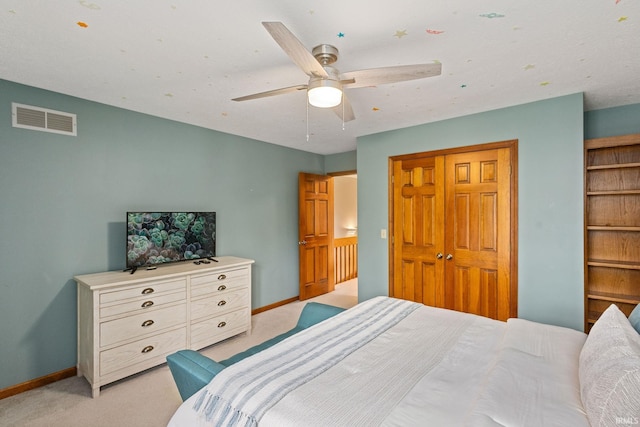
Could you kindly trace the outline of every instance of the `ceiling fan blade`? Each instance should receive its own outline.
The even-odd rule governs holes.
[[[346,80],[353,79],[355,83],[343,82],[343,87],[353,88],[393,83],[436,76],[441,74],[442,65],[438,63],[420,64],[386,67],[353,71],[344,73],[340,75],[341,80]]]
[[[272,90],[245,96],[240,97],[232,99],[234,101],[244,101],[273,96],[294,92],[302,90],[306,90],[308,86],[306,85],[298,85],[289,87]]]
[[[314,57],[286,26],[280,22],[262,22],[263,25],[280,46],[289,56],[307,75],[325,78],[329,76],[320,63]]]
[[[331,109],[345,122],[351,121],[355,119],[355,116],[350,102],[343,91],[342,99],[342,103],[337,106]]]

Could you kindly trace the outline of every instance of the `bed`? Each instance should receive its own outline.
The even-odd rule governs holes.
[[[615,305],[610,306],[593,327],[589,335],[570,329],[517,319],[502,322],[470,314],[435,308],[412,302],[385,297],[376,297],[296,334],[274,346],[224,369],[206,386],[182,404],[169,422],[170,427],[195,426],[426,426],[583,426],[631,425],[640,423],[640,336],[626,317]]]

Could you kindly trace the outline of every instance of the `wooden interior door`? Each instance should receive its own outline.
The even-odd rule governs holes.
[[[447,155],[445,160],[446,178],[445,186],[447,219],[445,223],[445,307],[497,319],[505,320],[516,315],[515,304],[511,305],[511,283],[510,276],[511,248],[511,193],[510,189],[511,167],[509,148]]]
[[[517,316],[517,181],[514,173],[517,156],[516,140],[501,143],[401,156],[390,159],[391,176],[390,209],[390,295],[434,306],[468,312],[502,320]]]
[[[444,234],[444,194],[441,190],[444,185],[444,156],[434,156],[415,159],[400,160],[393,163],[393,211],[396,217],[391,226],[391,237],[394,242],[392,254],[393,260],[393,272],[391,296],[438,307],[444,307],[444,263],[442,263]]]
[[[334,290],[335,286],[334,280],[333,245],[333,216],[334,212],[333,187],[333,177],[300,172],[299,177],[299,239],[298,243],[299,251],[299,284],[300,300],[311,298]]]

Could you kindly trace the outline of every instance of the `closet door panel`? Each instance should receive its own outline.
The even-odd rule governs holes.
[[[430,157],[425,159],[394,162],[393,166],[393,210],[396,219],[391,226],[391,234],[396,243],[396,249],[392,254],[394,266],[389,295],[439,307],[444,307],[443,283],[441,279],[443,272],[442,262],[438,262],[438,253],[442,251],[443,231],[443,195],[441,190],[443,179],[443,158]]]
[[[445,271],[445,294],[453,294],[444,298],[454,305],[449,308],[504,320],[510,316],[510,289],[509,272],[510,240],[500,236],[510,234],[510,203],[504,203],[502,199],[509,200],[509,191],[503,191],[504,183],[510,181],[510,163],[501,151],[506,149],[500,149],[447,155],[445,162],[445,196],[447,216],[445,239],[446,264]]]

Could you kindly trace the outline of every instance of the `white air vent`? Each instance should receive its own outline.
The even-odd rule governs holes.
[[[38,107],[12,103],[12,119],[13,127],[35,130],[77,136],[76,118],[75,114],[51,110]]]

